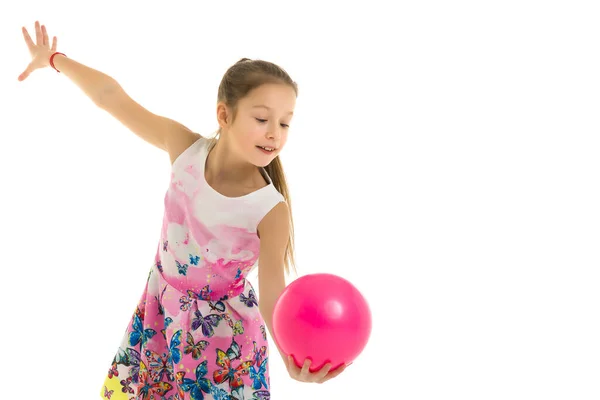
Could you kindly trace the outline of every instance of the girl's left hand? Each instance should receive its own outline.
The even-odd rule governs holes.
[[[308,371],[312,362],[306,358],[301,369],[296,364],[292,356],[291,355],[287,357],[287,367],[290,377],[301,382],[309,382],[321,384],[337,376],[343,372],[349,364],[345,364],[330,372],[332,365],[329,363],[325,364],[320,370],[313,372]]]

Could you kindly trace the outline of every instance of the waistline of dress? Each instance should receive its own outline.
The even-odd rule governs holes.
[[[246,279],[244,278],[240,281],[236,287],[218,291],[211,290],[209,284],[198,290],[192,290],[192,288],[186,287],[182,287],[182,282],[170,279],[169,277],[164,275],[159,262],[155,262],[152,267],[159,276],[161,280],[178,292],[183,296],[187,296],[193,299],[203,301],[212,302],[216,302],[234,298],[243,293],[246,288]]]

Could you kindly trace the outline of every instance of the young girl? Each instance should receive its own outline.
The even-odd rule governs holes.
[[[269,356],[266,328],[272,333],[271,318],[275,302],[285,286],[285,274],[293,264],[293,228],[286,184],[279,157],[285,143],[297,96],[297,84],[279,67],[267,61],[242,59],[227,70],[218,89],[217,120],[220,127],[215,139],[204,138],[175,121],[153,114],[131,99],[113,78],[57,53],[57,37],[50,45],[46,28],[35,22],[36,44],[23,27],[23,34],[33,60],[18,79],[23,81],[36,69],[51,66],[74,82],[97,106],[109,113],[137,135],[168,153],[172,164],[171,180],[165,196],[165,211],[158,248],[144,290],[102,385],[101,396],[112,399],[270,399],[270,389],[268,362]],[[310,361],[305,359],[302,368],[280,351],[291,377],[302,382],[324,382],[340,374],[346,366],[331,371],[329,364],[314,372],[309,371]],[[258,263],[260,301],[246,276]]]

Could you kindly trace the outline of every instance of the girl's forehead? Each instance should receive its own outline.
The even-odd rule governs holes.
[[[295,106],[296,100],[295,94],[291,88],[286,91],[284,86],[279,88],[265,88],[265,90],[258,90],[254,91],[247,96],[242,103],[245,108],[288,114],[293,114],[293,110]]]
[[[250,92],[247,97],[251,99],[263,99],[276,98],[278,101],[282,98],[295,99],[295,91],[290,86],[282,84],[265,84],[258,87]]]

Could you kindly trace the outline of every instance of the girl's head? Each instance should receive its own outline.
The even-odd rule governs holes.
[[[279,155],[287,140],[288,129],[292,118],[298,92],[298,86],[282,68],[271,62],[243,58],[226,71],[219,86],[217,102],[217,117],[220,126],[213,141],[212,146],[218,141],[225,141],[229,150],[235,153],[236,157],[258,167],[264,167],[271,178],[275,187],[284,197],[290,210],[290,240],[287,247],[285,262],[286,272],[290,272],[290,267],[294,267],[293,242],[293,221],[291,217],[291,201]],[[273,150],[265,151],[262,147]]]

